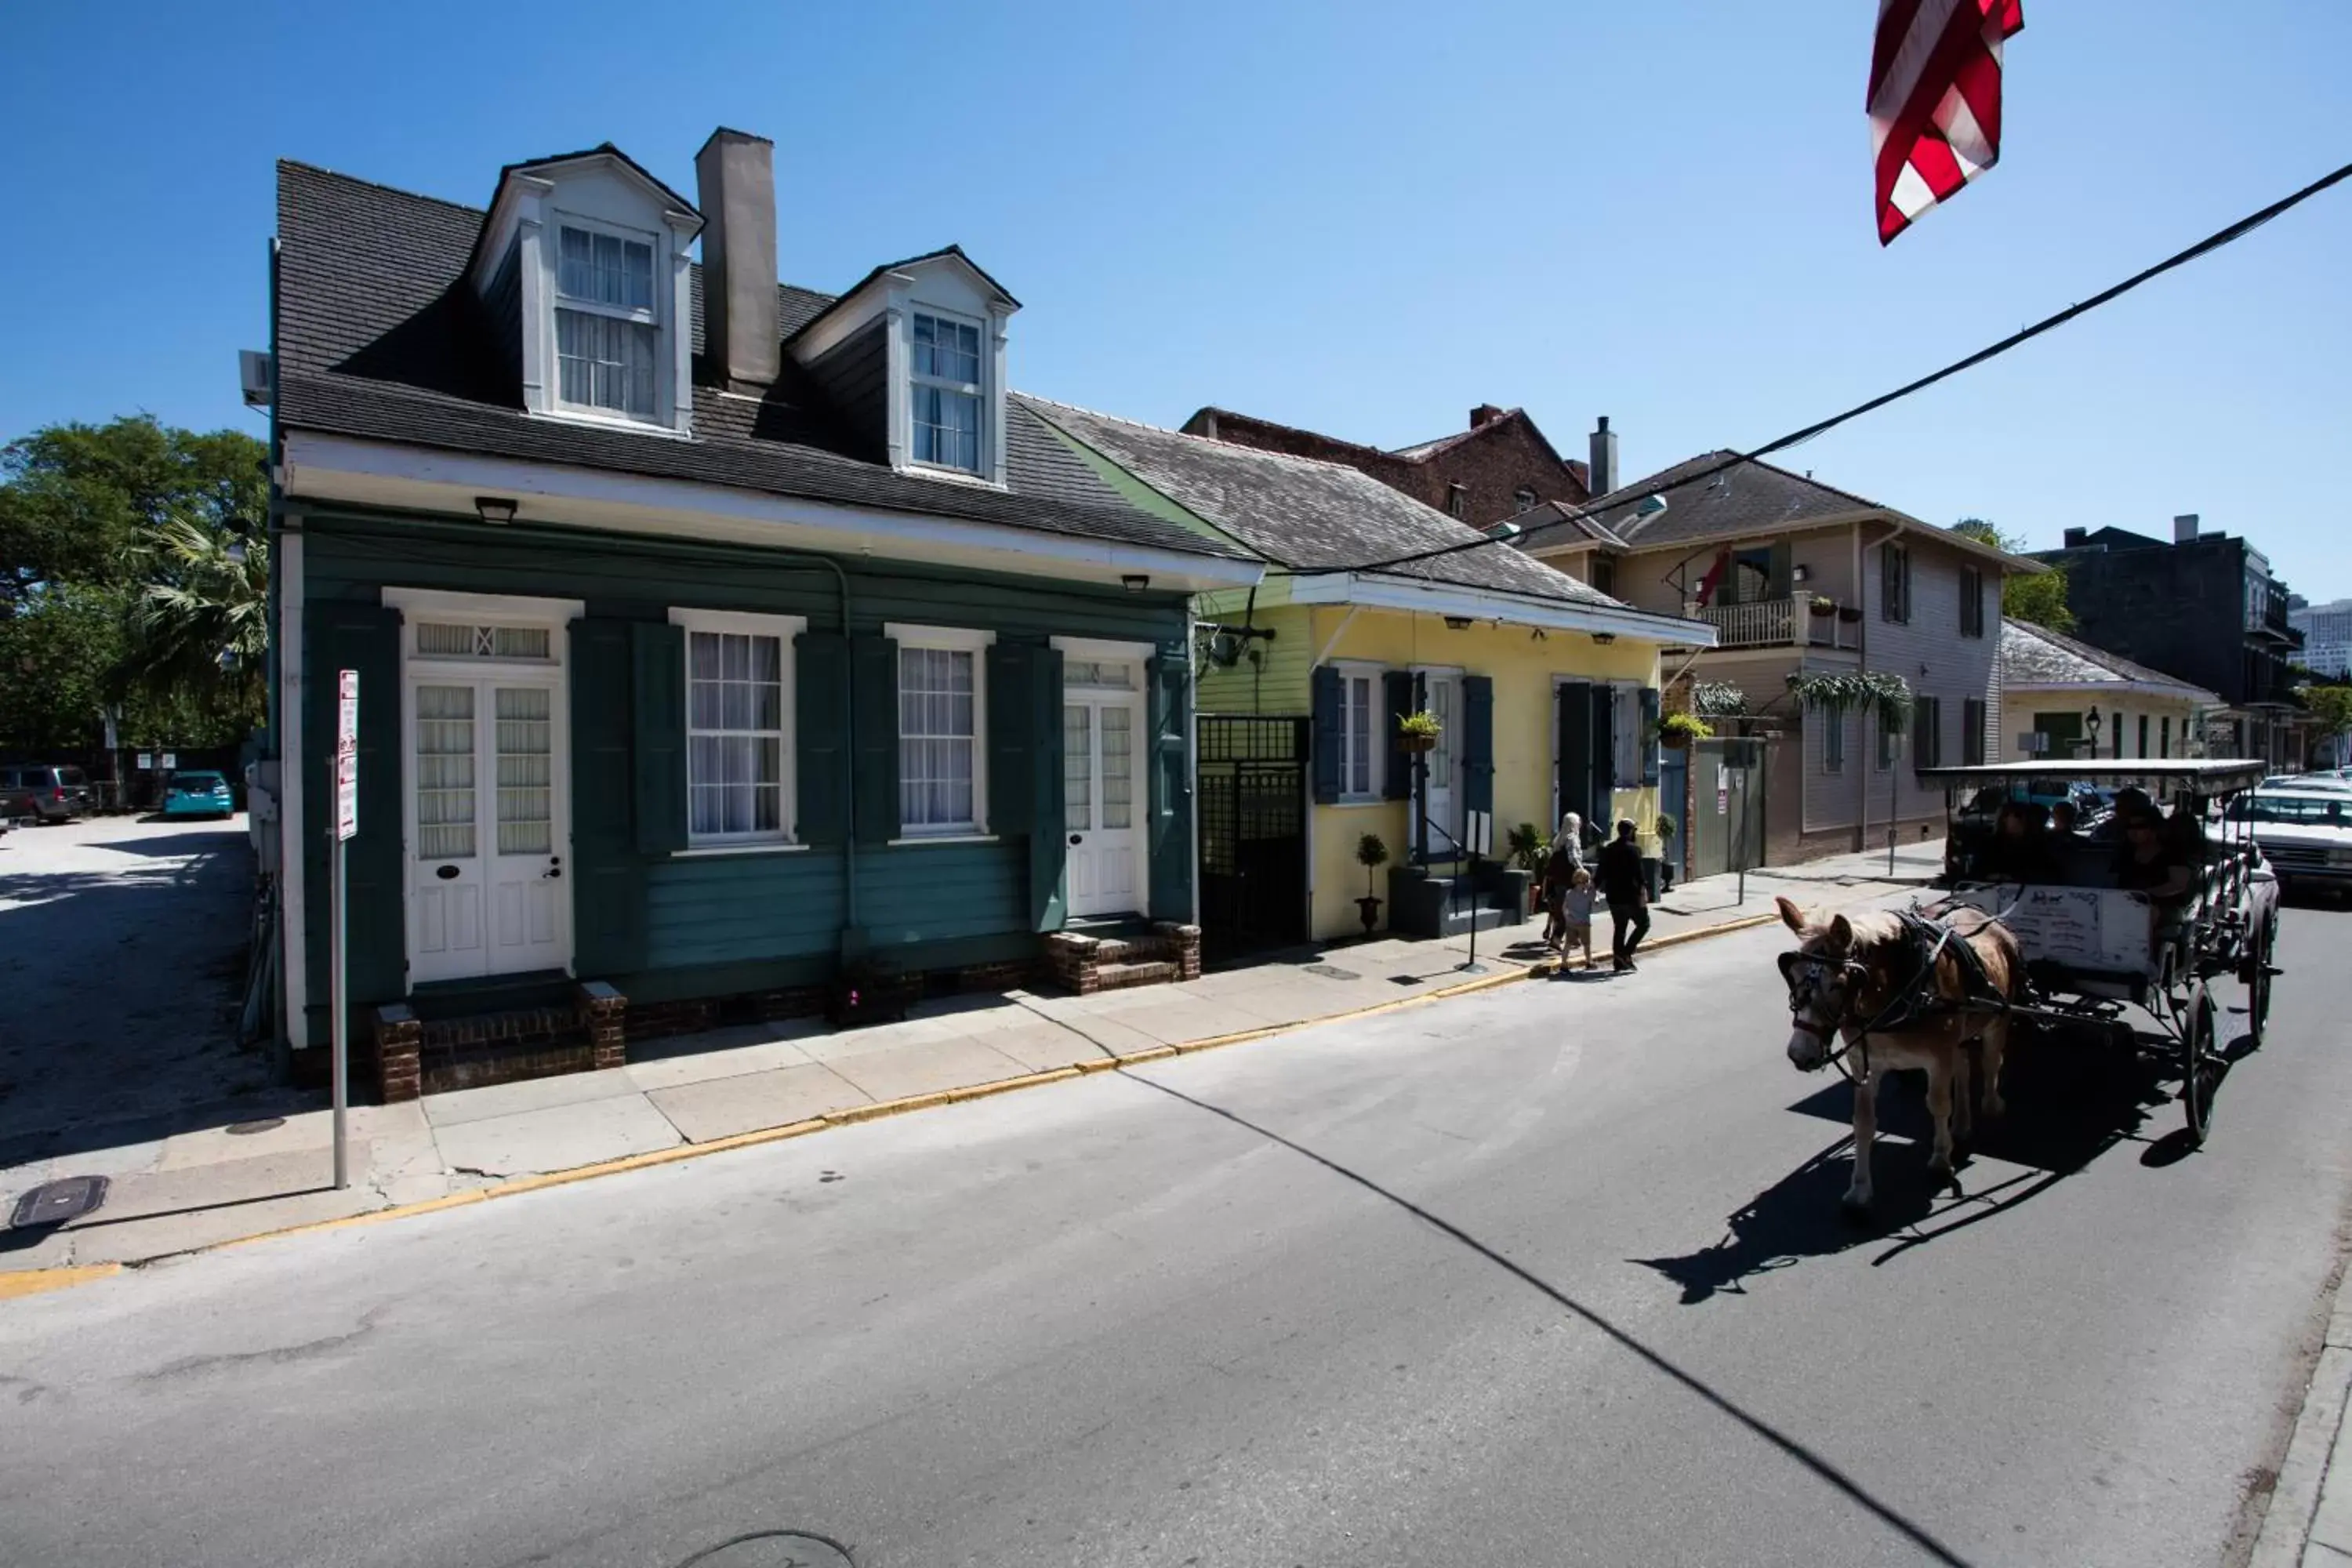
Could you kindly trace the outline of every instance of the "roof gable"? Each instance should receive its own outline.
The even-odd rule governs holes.
[[[2027,689],[2067,686],[2158,689],[2188,700],[2217,705],[2222,700],[2217,694],[2069,636],[2031,624],[2003,619],[1999,658],[2001,684],[2006,688]]]

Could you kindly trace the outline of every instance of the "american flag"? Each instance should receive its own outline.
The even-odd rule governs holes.
[[[2021,0],[1881,0],[1868,96],[1875,166],[1875,195],[1881,242],[1885,245],[1927,210],[1996,163],[2000,143],[2002,41],[2022,28]]]

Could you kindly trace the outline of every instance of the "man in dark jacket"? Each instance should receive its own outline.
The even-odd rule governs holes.
[[[1616,826],[1616,837],[1600,851],[1596,870],[1601,891],[1610,910],[1612,921],[1612,962],[1616,972],[1634,971],[1633,953],[1648,933],[1651,922],[1646,908],[1647,895],[1639,847],[1635,841],[1635,824],[1630,819],[1621,819]]]

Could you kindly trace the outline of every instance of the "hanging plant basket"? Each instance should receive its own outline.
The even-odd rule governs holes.
[[[1404,732],[1400,735],[1400,748],[1410,753],[1424,753],[1433,751],[1438,737],[1412,732]]]
[[[1441,724],[1433,713],[1423,710],[1402,715],[1397,721],[1399,742],[1402,749],[1410,753],[1425,753],[1434,749],[1441,733]]]
[[[1863,612],[1860,606],[1841,606],[1836,609],[1836,616],[1839,621],[1845,624],[1859,624],[1863,617]]]
[[[1810,600],[1809,610],[1811,615],[1816,617],[1826,618],[1838,613],[1839,607],[1833,601],[1826,597],[1817,596]]]

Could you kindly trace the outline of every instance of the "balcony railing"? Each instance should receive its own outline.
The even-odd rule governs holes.
[[[1718,648],[1818,647],[1853,650],[1858,647],[1858,627],[1837,614],[1815,615],[1809,596],[1695,609],[1694,616],[1717,627]]]

